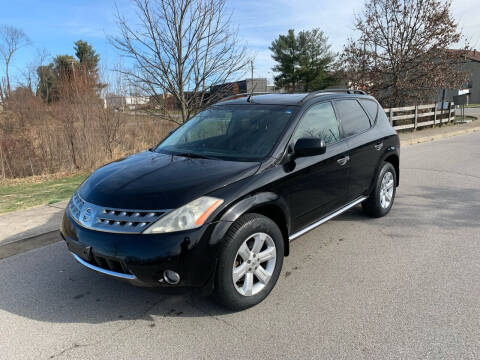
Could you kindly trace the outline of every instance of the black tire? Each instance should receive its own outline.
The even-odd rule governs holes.
[[[363,210],[370,216],[376,218],[385,216],[391,209],[393,205],[396,192],[397,179],[396,176],[396,171],[393,165],[388,162],[384,162],[381,167],[375,180],[375,185],[368,199],[362,203]],[[382,181],[388,172],[390,172],[392,176],[393,180],[393,191],[391,196],[391,200],[387,206],[382,206]]]
[[[215,279],[214,299],[222,306],[235,311],[242,310],[253,306],[259,303],[265,299],[274,287],[280,274],[283,263],[284,253],[284,243],[282,233],[276,224],[269,218],[259,214],[250,213],[242,216],[233,223],[220,246],[219,253],[219,259]],[[275,246],[276,253],[274,269],[270,278],[266,283],[261,291],[256,294],[248,296],[240,294],[237,290],[232,277],[233,266],[238,260],[237,252],[242,244],[253,235],[259,233],[264,233],[269,235]]]

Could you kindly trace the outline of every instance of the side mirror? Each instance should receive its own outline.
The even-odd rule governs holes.
[[[303,157],[319,155],[326,153],[326,146],[324,140],[319,138],[312,137],[310,138],[299,138],[295,144],[294,149],[294,157]]]

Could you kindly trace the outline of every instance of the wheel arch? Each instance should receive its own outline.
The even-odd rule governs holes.
[[[285,256],[289,255],[289,240],[288,238],[290,226],[290,215],[286,201],[273,192],[264,192],[249,196],[231,205],[223,214],[218,221],[213,231],[209,242],[211,246],[218,244],[223,238],[232,224],[241,216],[247,213],[255,213],[260,214],[269,218],[276,223],[282,233],[284,242]]]
[[[398,188],[399,184],[400,173],[399,166],[399,158],[398,154],[394,153],[395,154],[390,154],[385,157],[384,160],[385,162],[389,162],[390,163],[394,166],[396,174],[396,185]]]
[[[388,147],[385,152],[380,158],[377,165],[373,176],[371,182],[370,186],[366,194],[370,194],[374,188],[376,179],[382,167],[382,163],[386,162],[390,163],[394,166],[396,174],[396,185],[398,188],[399,184],[400,173],[399,166],[399,155],[398,150],[394,147]]]
[[[289,229],[287,225],[287,221],[283,212],[280,207],[274,204],[262,204],[250,209],[247,213],[255,213],[263,215],[269,218],[276,223],[282,233],[284,242],[285,256],[289,255]]]

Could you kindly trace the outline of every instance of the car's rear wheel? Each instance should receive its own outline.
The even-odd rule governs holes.
[[[362,205],[365,212],[372,217],[381,217],[386,215],[390,210],[393,205],[396,192],[396,172],[394,166],[390,163],[384,162],[376,178],[374,188],[368,199],[363,202]]]
[[[283,264],[284,248],[282,233],[276,224],[270,219],[262,215],[252,213],[241,216],[230,228],[221,246],[218,265],[215,280],[215,288],[214,295],[217,301],[223,306],[233,310],[241,310],[256,305],[265,299],[276,284]]]

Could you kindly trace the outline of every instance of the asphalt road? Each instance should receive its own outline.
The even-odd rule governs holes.
[[[477,108],[465,108],[465,115],[474,116],[480,118],[480,107],[475,107]],[[456,112],[457,115],[461,114],[461,109],[457,109]]]
[[[238,313],[228,313],[202,297],[191,295],[165,295],[156,290],[138,288],[99,276],[75,263],[61,242],[0,261],[0,359],[192,359],[197,358],[220,359],[254,358],[273,359],[313,358],[326,359],[430,359],[480,359],[480,132],[402,148],[401,183],[393,210],[386,218],[371,219],[363,215],[359,206],[293,242],[290,256],[286,259],[279,283],[265,302],[251,309]]]

